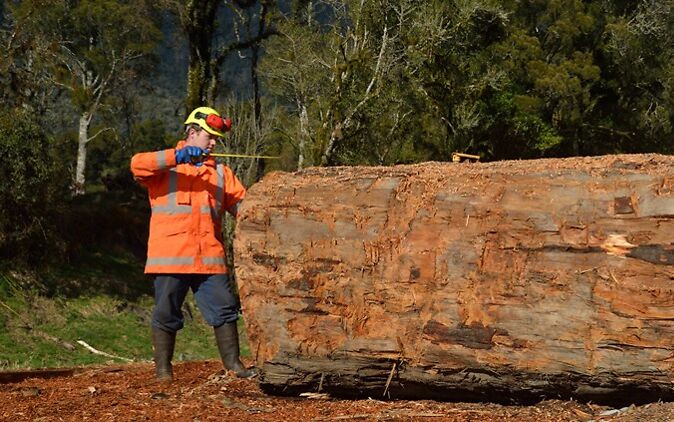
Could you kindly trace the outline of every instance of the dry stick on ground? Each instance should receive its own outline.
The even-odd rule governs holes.
[[[27,324],[27,323],[20,314],[19,314],[12,308],[3,302],[1,300],[0,303],[2,305],[10,311],[17,316]]]
[[[395,361],[392,367],[386,383],[384,393],[383,391],[383,396],[386,396],[389,387],[392,380],[393,375],[395,371],[397,364]]]
[[[132,361],[134,360],[123,357],[112,355],[94,348],[82,340],[78,340],[77,343],[81,345],[91,352],[95,354],[101,355],[112,358],[117,359],[123,360],[129,362],[134,362]]]

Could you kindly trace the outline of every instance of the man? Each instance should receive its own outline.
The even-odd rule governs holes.
[[[208,324],[214,327],[215,338],[224,366],[240,377],[251,377],[256,375],[255,371],[244,367],[239,356],[239,343],[236,323],[239,311],[238,304],[232,292],[226,266],[221,225],[224,210],[236,217],[238,206],[245,195],[245,189],[231,169],[209,157],[216,143],[231,127],[231,120],[222,118],[216,110],[208,107],[199,107],[191,112],[185,122],[185,140],[179,141],[176,147],[160,151],[139,153],[132,157],[131,170],[136,180],[147,188],[152,211],[145,273],[154,275],[155,302],[152,319],[152,335],[156,378],[163,381],[173,380],[172,361],[176,334],[185,324],[181,309],[188,290],[192,290],[198,307]]]

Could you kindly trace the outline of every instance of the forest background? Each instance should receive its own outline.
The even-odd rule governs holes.
[[[135,152],[171,148],[181,136],[182,122],[193,107],[211,105],[233,119],[233,127],[218,152],[280,156],[275,160],[229,158],[225,161],[248,187],[272,170],[294,171],[310,166],[359,165],[390,165],[428,161],[450,161],[453,151],[479,155],[483,161],[623,153],[674,153],[674,0],[611,1],[607,0],[427,0],[154,0],[28,0],[0,2],[0,208],[0,325],[0,368],[88,363],[90,359],[73,352],[77,338],[94,338],[111,351],[140,359],[151,355],[143,335],[131,337],[129,326],[146,327],[152,284],[142,275],[149,210],[146,194],[132,179],[128,162]],[[214,355],[198,329],[193,338],[196,357]],[[230,245],[233,222],[228,219],[226,228]]]

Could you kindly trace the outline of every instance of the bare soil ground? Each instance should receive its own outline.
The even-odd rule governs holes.
[[[468,403],[425,401],[383,401],[376,398],[365,398],[361,400],[344,400],[328,397],[281,397],[265,395],[259,388],[255,380],[238,379],[223,371],[220,361],[178,363],[175,367],[176,380],[168,385],[153,381],[153,368],[151,363],[89,368],[76,371],[73,375],[47,378],[36,377],[0,384],[0,421],[275,421],[348,421],[352,420],[449,421],[537,421],[674,421],[674,403],[658,403],[614,409],[605,406],[569,401],[547,400],[531,406],[506,406],[489,403]]]

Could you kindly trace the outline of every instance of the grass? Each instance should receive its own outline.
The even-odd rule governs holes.
[[[9,272],[0,275],[0,370],[70,367],[98,364],[120,364],[126,361],[92,353],[77,341],[82,340],[94,348],[111,355],[139,361],[151,361],[150,318],[153,304],[151,281],[142,274],[142,266],[130,257],[92,254],[83,268],[69,267],[43,276],[52,294],[47,295],[40,289],[26,288],[26,281]],[[174,361],[219,359],[212,328],[205,323],[197,308],[191,293],[184,304],[185,327],[178,333]],[[249,356],[244,329],[239,319],[242,356]]]

